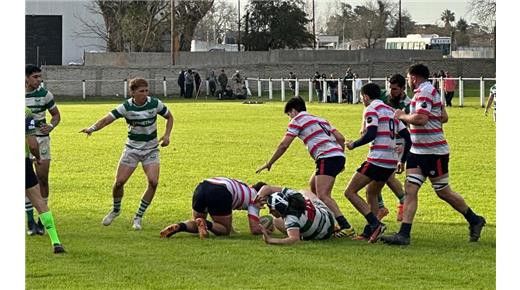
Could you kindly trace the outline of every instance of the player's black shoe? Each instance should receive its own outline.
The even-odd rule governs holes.
[[[486,221],[483,216],[479,216],[479,221],[477,224],[471,225],[469,227],[469,236],[470,234],[469,241],[472,242],[476,242],[479,240],[481,233],[482,230],[486,223]]]
[[[28,221],[28,227],[27,234],[30,236],[36,235],[37,233],[37,224],[33,221],[35,220],[32,220]]]
[[[380,238],[382,242],[387,244],[394,245],[409,245],[410,243],[410,237],[406,237],[398,233],[395,234],[387,236],[383,236]]]
[[[40,219],[39,219],[37,224],[36,227],[36,233],[39,235],[44,235],[45,231],[45,228]]]
[[[65,251],[64,247],[60,244],[55,244],[53,245],[54,249],[54,253],[57,254],[61,253],[65,253]]]
[[[377,227],[372,229],[372,232],[368,241],[370,243],[376,243],[381,237],[386,229],[386,225],[382,223],[379,223]]]

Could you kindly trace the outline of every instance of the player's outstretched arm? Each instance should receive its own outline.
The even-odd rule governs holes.
[[[266,197],[276,192],[280,192],[284,189],[281,187],[266,185],[264,185],[258,192],[257,196],[255,198],[255,203],[259,203],[260,202],[265,201]]]
[[[89,137],[94,131],[98,131],[100,130],[106,126],[110,124],[115,120],[112,116],[111,114],[107,114],[105,117],[99,120],[94,124],[87,128],[82,129],[80,132],[81,133],[86,133]]]
[[[270,170],[272,166],[286,151],[294,140],[295,136],[289,135],[285,135],[275,152],[268,162],[266,163],[258,169],[257,169],[256,173],[259,173],[265,169]]]
[[[288,237],[282,239],[276,238],[272,238],[269,234],[266,229],[262,227],[262,232],[264,241],[268,244],[278,244],[285,245],[283,244],[289,245],[294,244],[300,240],[300,233],[299,229],[288,229],[287,232]]]
[[[170,135],[173,127],[174,121],[173,114],[172,116],[171,112],[168,112],[167,116],[165,117],[167,120],[167,122],[164,135],[159,139],[160,144],[161,142],[161,147],[164,147],[169,145],[170,141]]]

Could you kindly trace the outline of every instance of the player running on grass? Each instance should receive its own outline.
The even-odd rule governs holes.
[[[266,243],[271,244],[293,244],[301,240],[322,240],[331,238],[334,231],[334,219],[332,211],[313,193],[307,190],[303,190],[299,192],[291,189],[265,185],[259,191],[256,201],[259,205],[267,204],[271,214],[275,217],[274,224],[276,228],[287,236],[283,239],[271,237],[269,231],[262,227],[263,238]]]
[[[258,190],[266,183],[260,182],[250,187],[240,180],[223,177],[214,177],[202,181],[196,188],[193,194],[192,203],[192,219],[182,222],[172,224],[164,229],[160,233],[160,238],[170,237],[179,232],[198,233],[201,239],[205,239],[208,235],[208,230],[219,236],[222,235],[228,235],[233,231],[232,222],[232,210],[247,210],[250,230],[251,234],[260,234],[259,215],[260,207],[254,203]],[[211,217],[212,221],[207,220],[208,213]]]
[[[339,229],[335,233],[336,236],[347,236],[351,237],[355,236],[355,230],[349,223],[340,210],[336,202],[331,195],[332,189],[337,175],[344,170],[345,163],[344,144],[345,139],[343,135],[326,120],[312,115],[307,112],[305,102],[301,97],[297,96],[292,98],[286,103],[284,112],[289,116],[291,120],[288,126],[287,132],[276,150],[268,162],[259,168],[256,172],[257,174],[265,169],[269,171],[274,163],[284,154],[296,137],[299,137],[304,143],[316,164],[316,168],[310,178],[309,182],[311,191],[316,193],[319,199],[323,201],[334,214],[335,218],[339,225]]]
[[[36,131],[34,118],[33,120],[31,110],[26,107],[25,110],[25,132],[26,136],[25,147],[25,170],[26,174],[25,179],[25,192],[27,197],[38,211],[40,220],[47,230],[54,249],[54,253],[64,253],[65,251],[58,237],[52,213],[41,195],[37,177],[36,177],[31,159],[29,157],[29,151],[33,155],[37,164],[41,162],[40,152],[38,142],[35,136]]]
[[[130,92],[133,97],[120,105],[90,127],[85,128],[80,131],[89,135],[103,128],[119,118],[124,117],[128,125],[128,138],[119,163],[113,188],[113,209],[103,218],[102,225],[109,226],[115,218],[120,215],[121,204],[124,192],[124,186],[140,162],[147,177],[148,185],[142,196],[141,201],[133,221],[133,229],[142,230],[142,218],[147,208],[151,203],[158,185],[160,168],[160,162],[158,146],[164,147],[169,145],[171,133],[174,121],[172,114],[162,102],[158,99],[148,96],[149,88],[147,81],[141,78],[136,78],[129,81]],[[157,139],[157,114],[167,119],[165,133],[161,138]]]
[[[56,128],[60,121],[61,117],[60,112],[54,101],[54,97],[52,93],[47,90],[41,85],[42,81],[42,70],[38,67],[29,63],[25,68],[25,105],[32,111],[35,124],[35,135],[39,145],[40,157],[40,162],[35,165],[40,190],[44,203],[47,205],[49,196],[49,184],[48,182],[51,159],[50,140],[49,134]],[[43,235],[44,231],[43,226],[40,219],[36,224],[33,217],[33,205],[26,197],[25,206],[28,222],[28,234],[32,235],[36,234]],[[47,124],[46,115],[47,109],[51,115],[51,119]]]
[[[372,243],[376,242],[385,230],[385,225],[376,217],[378,206],[377,198],[381,193],[383,187],[393,175],[396,170],[400,174],[403,170],[403,166],[406,156],[411,145],[410,135],[405,125],[400,121],[394,118],[394,109],[386,104],[380,99],[381,91],[378,85],[373,83],[369,83],[364,85],[361,89],[362,100],[366,108],[363,113],[364,119],[364,133],[362,137],[354,142],[350,141],[346,145],[349,150],[353,149],[371,142],[367,159],[361,165],[354,174],[346,188],[345,195],[358,211],[364,216],[368,223],[365,227],[363,233],[355,239],[365,239]],[[398,154],[396,150],[396,136],[399,135],[404,141],[404,150],[403,155],[399,161]],[[367,203],[357,193],[366,186],[367,188]]]
[[[443,132],[442,122],[447,120],[447,115],[443,108],[440,95],[428,81],[429,71],[428,67],[422,64],[413,64],[408,70],[408,80],[410,85],[414,90],[414,95],[410,107],[410,114],[406,114],[400,110],[396,110],[395,117],[409,124],[412,142],[412,146],[407,159],[406,174],[407,174],[405,187],[406,195],[403,220],[399,232],[393,235],[381,237],[382,241],[389,244],[404,245],[410,244],[410,236],[412,224],[418,205],[418,192],[427,177],[431,180],[432,186],[438,197],[450,204],[453,208],[462,214],[469,223],[469,241],[478,241],[482,230],[486,223],[484,218],[475,214],[459,193],[453,191],[449,185],[448,165],[449,161],[449,148]]]

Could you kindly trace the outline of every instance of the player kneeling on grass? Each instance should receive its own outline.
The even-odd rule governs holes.
[[[293,244],[301,240],[319,240],[328,239],[332,237],[334,230],[334,217],[332,212],[313,192],[306,190],[299,192],[291,189],[265,185],[260,190],[256,200],[259,205],[267,204],[271,214],[275,217],[274,224],[276,228],[288,236],[282,239],[271,237],[269,230],[262,227],[263,238],[266,243],[271,244]]]
[[[65,251],[59,240],[52,213],[48,207],[40,193],[40,189],[36,175],[34,171],[33,164],[29,157],[29,152],[33,154],[37,163],[41,162],[39,147],[35,134],[35,123],[32,117],[32,112],[27,107],[25,110],[25,124],[26,138],[25,161],[25,167],[26,175],[25,182],[26,196],[37,210],[41,221],[48,233],[54,248],[54,253],[64,253]]]
[[[160,233],[160,238],[170,237],[179,232],[198,233],[201,239],[205,239],[208,235],[208,230],[218,236],[223,235],[228,235],[233,231],[232,222],[232,210],[247,210],[250,230],[252,234],[260,234],[261,230],[259,222],[259,218],[260,206],[254,202],[258,191],[266,183],[260,182],[250,187],[239,180],[223,177],[214,177],[202,181],[195,189],[192,200],[192,220],[172,224],[164,229]],[[211,217],[212,221],[207,220],[208,212]]]
[[[123,116],[128,124],[128,137],[125,148],[120,159],[113,188],[113,209],[103,218],[102,225],[109,226],[115,218],[120,215],[121,204],[124,192],[124,186],[140,161],[147,177],[148,183],[147,189],[143,194],[139,207],[134,217],[133,226],[134,230],[141,230],[142,217],[154,197],[158,184],[160,168],[160,162],[158,146],[164,147],[169,145],[171,132],[174,120],[172,114],[162,102],[158,99],[148,96],[149,88],[147,81],[141,78],[130,79],[129,86],[132,98],[126,101],[93,125],[80,131],[90,136],[94,131],[98,131]],[[164,135],[158,140],[157,135],[157,115],[164,117],[167,121]]]

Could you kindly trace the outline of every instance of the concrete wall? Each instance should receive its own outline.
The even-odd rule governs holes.
[[[401,60],[420,59],[424,60],[435,59],[442,59],[441,51],[401,50],[366,49],[364,50],[283,50],[261,51],[229,52],[216,51],[212,52],[179,52],[176,61],[176,65],[187,67],[204,66],[230,66],[260,64],[269,64],[316,63],[342,63],[340,64],[374,61]],[[92,66],[140,67],[152,67],[167,66],[171,64],[171,57],[170,53],[87,53],[85,57],[85,66]]]
[[[178,72],[186,66],[166,66],[156,67],[125,67],[103,66],[43,66],[43,74],[46,85],[57,97],[64,96],[82,96],[82,80],[86,79],[86,97],[123,95],[123,80],[139,76],[149,80],[152,95],[163,96],[162,79],[167,77],[167,95],[178,94],[179,90],[177,80]],[[276,78],[287,78],[291,71],[295,73],[299,79],[312,77],[315,72],[326,73],[328,77],[332,72],[338,77],[344,76],[346,68],[349,66],[363,78],[369,77],[378,78],[397,73],[405,74],[407,68],[418,59],[410,61],[377,61],[350,63],[295,63],[239,65],[195,65],[189,66],[200,72],[201,78],[205,79],[210,70],[220,71],[223,67],[229,79],[237,68],[245,77]],[[496,77],[496,63],[494,59],[440,59],[422,61],[429,66],[431,73],[442,69],[450,72],[452,76],[476,77]],[[257,82],[253,81],[249,83],[254,96],[256,94]],[[274,89],[280,89],[280,82],[273,82]],[[264,84],[263,90],[267,90],[267,84]],[[307,91],[307,83],[303,86]]]

